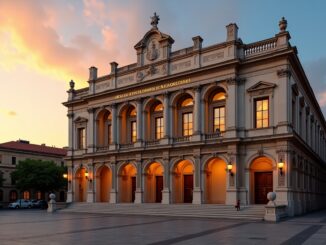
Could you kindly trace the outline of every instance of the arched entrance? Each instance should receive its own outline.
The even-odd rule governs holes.
[[[226,171],[227,165],[222,159],[218,158],[214,158],[207,162],[205,169],[205,203],[216,204],[225,204],[226,198],[226,187],[227,175]]]
[[[251,163],[250,168],[250,185],[251,193],[250,200],[251,198],[251,203],[256,204],[267,204],[268,200],[267,199],[267,193],[273,191],[273,164],[271,160],[269,158],[265,157],[260,157],[258,158],[257,158]]]
[[[136,168],[133,164],[129,163],[121,167],[118,177],[119,177],[119,182],[118,201],[121,202],[130,203],[134,202],[135,198],[136,184]]]
[[[193,186],[194,180],[193,176],[194,170],[193,164],[188,160],[183,160],[178,163],[175,166],[173,170],[172,185],[173,183],[172,191],[173,189],[173,202],[176,203],[192,203],[193,197]]]
[[[85,168],[81,168],[76,172],[75,177],[75,201],[78,202],[86,202],[87,198],[87,181],[88,183],[86,176],[85,177],[86,170]]]
[[[99,202],[109,202],[110,200],[110,194],[112,183],[112,173],[108,167],[104,165],[97,170],[96,181],[96,201]]]
[[[162,199],[163,181],[163,175],[164,169],[163,167],[160,163],[154,162],[150,164],[149,164],[145,171],[144,181],[144,185],[145,191],[144,202],[155,203],[161,203]]]

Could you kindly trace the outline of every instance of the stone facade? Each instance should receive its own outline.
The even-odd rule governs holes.
[[[73,81],[64,105],[68,108],[69,128],[69,147],[67,160],[69,185],[67,201],[108,202],[151,202],[172,203],[191,202],[195,204],[216,203],[234,205],[239,199],[243,205],[267,203],[266,193],[273,190],[277,195],[276,204],[286,205],[288,214],[294,215],[325,207],[325,179],[326,175],[325,120],[298,58],[296,48],[289,44],[290,35],[286,30],[286,20],[280,21],[280,32],[271,38],[245,45],[238,36],[238,26],[232,23],[226,27],[226,42],[202,48],[203,39],[198,36],[193,38],[193,46],[172,52],[173,38],[161,32],[154,20],[152,27],[136,45],[137,63],[119,68],[116,62],[111,62],[111,73],[102,77],[97,77],[97,68],[90,67],[89,88],[75,90]]]

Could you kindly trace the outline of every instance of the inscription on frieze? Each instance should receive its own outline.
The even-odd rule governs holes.
[[[204,63],[213,61],[215,60],[224,58],[224,52],[217,52],[219,53],[208,54],[210,55],[203,56],[203,61]]]
[[[173,63],[171,70],[172,68],[172,71],[185,69],[190,67],[191,65],[191,61],[184,61],[186,62],[182,62],[174,64]]]
[[[131,83],[134,82],[135,78],[134,80],[134,75],[130,76],[124,77],[121,78],[118,78],[118,86],[123,86]]]
[[[95,88],[96,92],[103,91],[109,89],[110,89],[111,85],[111,81],[103,81],[105,82],[97,83],[95,86]]]

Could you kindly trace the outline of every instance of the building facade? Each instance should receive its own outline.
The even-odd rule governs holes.
[[[59,166],[64,166],[64,158],[68,152],[64,149],[46,146],[47,145],[42,145],[30,144],[29,141],[23,140],[19,140],[17,141],[12,141],[0,144],[0,173],[4,180],[2,186],[0,186],[0,203],[4,208],[11,202],[21,198],[28,199],[42,199],[47,200],[47,193],[31,190],[27,190],[20,192],[15,186],[15,184],[11,177],[11,173],[15,170],[19,162],[27,159],[31,159],[47,161],[52,161]],[[56,194],[56,201],[66,201],[66,191],[62,190]]]
[[[87,88],[75,90],[73,80],[68,91],[68,101],[63,104],[68,108],[69,128],[69,146],[67,158],[68,174],[68,202],[98,202],[119,203],[123,202],[146,203],[187,203],[200,204],[205,203],[234,205],[239,199],[243,205],[267,204],[267,192],[274,191],[277,195],[276,203],[287,205],[288,215],[294,215],[325,207],[326,154],[325,149],[325,120],[297,55],[297,49],[289,44],[290,34],[286,31],[287,23],[284,17],[279,23],[279,32],[272,38],[245,45],[239,37],[237,24],[226,25],[226,41],[207,47],[202,46],[203,39],[199,36],[193,37],[193,46],[172,52],[173,38],[157,29],[159,17],[154,13],[151,23],[152,27],[135,46],[137,63],[119,68],[117,62],[111,62],[111,73],[101,77],[97,77],[97,68],[91,67]]]

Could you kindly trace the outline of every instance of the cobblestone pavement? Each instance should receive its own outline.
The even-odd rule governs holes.
[[[50,214],[40,210],[0,210],[0,245],[19,244],[97,244],[155,244],[159,245],[178,244],[192,244],[196,245],[223,244],[292,244],[296,245],[305,244],[326,244],[326,211],[316,212],[308,215],[290,219],[279,223],[257,222],[237,220],[194,218],[161,217],[145,216],[103,215],[97,214],[57,213]]]

